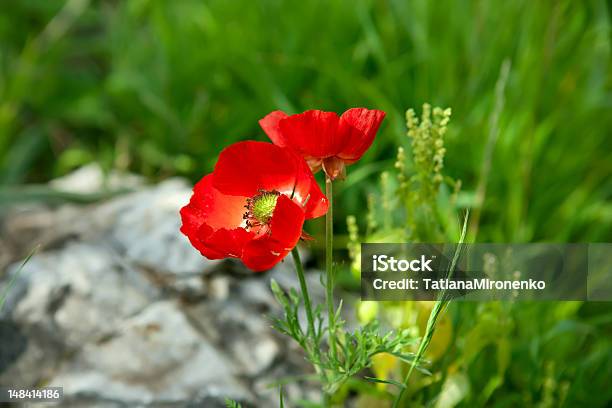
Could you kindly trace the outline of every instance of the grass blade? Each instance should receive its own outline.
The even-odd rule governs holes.
[[[0,296],[0,312],[2,312],[6,299],[11,288],[14,284],[18,276],[22,270],[32,257],[37,251],[41,245],[37,245],[28,255],[24,260],[16,271],[11,278],[2,292]]]
[[[394,380],[386,379],[382,379],[371,377],[365,376],[364,379],[370,382],[378,383],[387,384],[393,385],[398,387],[403,390],[406,386],[402,383]]]
[[[393,408],[397,408],[402,400],[407,385],[412,373],[422,358],[433,336],[439,318],[442,313],[450,301],[446,297],[446,290],[443,290],[440,294],[429,316],[425,333],[413,360],[410,368],[403,382],[403,387],[395,400],[394,399]],[[451,277],[456,266],[466,235],[469,213],[469,209],[466,213],[463,223],[461,235],[446,277],[447,279]]]

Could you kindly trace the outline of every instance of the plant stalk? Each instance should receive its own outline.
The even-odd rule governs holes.
[[[314,319],[311,302],[305,278],[303,267],[299,253],[297,247],[292,248],[292,254],[297,274],[299,281],[302,294],[304,301],[307,316],[308,324],[308,335],[310,338],[314,338],[315,330]],[[319,349],[316,346],[315,344],[315,349]]]
[[[297,274],[298,277],[306,311],[308,323],[308,337],[313,341],[312,345],[313,349],[312,351],[320,364],[321,360],[319,345],[315,343],[315,324],[312,306],[304,273],[303,266],[297,247],[292,248],[292,254]],[[322,398],[322,403],[323,407],[328,407],[330,397],[323,391]],[[323,370],[321,370],[315,364],[315,369],[321,377],[322,383],[325,383],[325,374]]]
[[[333,262],[333,195],[332,180],[326,173],[325,181],[326,189],[326,193],[329,203],[329,207],[326,216],[326,295],[326,299],[328,311],[329,341],[332,354],[337,359],[336,335],[335,318],[335,308],[333,294],[334,285]]]
[[[408,372],[403,381],[403,386],[393,402],[392,408],[398,408],[403,398],[413,371],[419,363],[430,343],[435,331],[437,324],[439,318],[449,304],[450,299],[446,297],[446,290],[443,290],[439,295],[437,300],[429,316],[425,332]],[[446,276],[448,280],[453,274],[457,263],[462,250],[462,247],[465,241],[467,228],[469,217],[469,209],[465,215],[461,234]]]

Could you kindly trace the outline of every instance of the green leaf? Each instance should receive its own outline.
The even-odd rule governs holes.
[[[411,363],[414,361],[415,357],[415,355],[413,354],[405,354],[397,352],[386,351],[387,353],[392,355],[396,357],[405,362]]]
[[[382,379],[371,377],[365,376],[364,379],[370,382],[388,384],[396,386],[402,389],[406,388],[406,386],[400,382],[394,380],[386,379]]]
[[[271,279],[270,286],[271,284],[271,289],[274,295],[277,300],[284,308],[288,308],[289,306],[289,301],[285,294],[276,281],[277,280]]]
[[[227,408],[242,408],[242,405],[239,403],[231,399],[227,398],[225,400],[225,404]]]
[[[24,260],[17,270],[15,272],[9,281],[5,288],[0,297],[0,312],[2,311],[5,302],[9,292],[11,288],[14,284],[18,276],[22,270],[36,252],[39,248],[38,244],[29,254]]]

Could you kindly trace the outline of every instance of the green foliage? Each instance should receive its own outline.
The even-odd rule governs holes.
[[[431,108],[430,104],[424,104],[421,120],[416,117],[414,110],[410,109],[406,112],[407,133],[411,140],[411,144],[415,173],[408,182],[418,184],[417,188],[410,189],[407,182],[400,184],[400,189],[410,192],[414,191],[418,194],[414,201],[433,201],[443,178],[441,171],[443,166],[445,151],[443,135],[446,133],[451,114],[451,108],[443,109],[436,107],[433,111],[433,121],[431,114]],[[403,148],[398,153],[397,168],[403,170]],[[406,178],[402,170],[398,177]]]
[[[284,408],[284,397],[283,393],[282,388],[280,388],[279,393],[279,406],[280,408]]]
[[[337,219],[365,212],[367,192],[375,190],[375,174],[393,164],[389,161],[403,137],[404,106],[420,106],[425,99],[442,106],[452,105],[455,121],[447,136],[447,148],[455,153],[445,161],[446,172],[469,186],[457,199],[462,207],[476,206],[475,193],[495,103],[495,86],[502,61],[512,60],[503,110],[498,119],[499,136],[494,149],[478,239],[484,241],[609,241],[612,222],[609,130],[612,126],[609,103],[610,69],[609,4],[604,0],[542,2],[526,0],[496,2],[441,0],[434,4],[429,1],[271,1],[130,0],[117,2],[72,0],[4,1],[0,18],[0,178],[2,183],[41,182],[93,160],[108,168],[129,169],[155,180],[178,174],[196,180],[211,169],[220,150],[231,142],[248,138],[266,140],[256,121],[274,108],[295,112],[313,107],[341,111],[351,106],[365,105],[389,112],[378,139],[357,166],[348,167],[350,180],[336,188],[342,206],[338,208]]]
[[[255,121],[275,108],[295,112],[314,107],[340,111],[360,104],[389,112],[379,136],[359,164],[348,168],[349,180],[337,184],[336,220],[355,213],[350,234],[368,240],[391,240],[413,232],[417,239],[456,239],[459,235],[457,209],[470,208],[479,229],[473,238],[481,242],[612,241],[610,113],[610,6],[605,0],[571,1],[396,1],[271,1],[132,0],[116,2],[73,0],[5,1],[0,16],[0,186],[43,181],[94,160],[106,168],[129,169],[155,180],[178,174],[195,180],[212,169],[217,153],[231,142],[248,138],[266,140]],[[453,347],[433,368],[442,375],[425,384],[415,375],[407,392],[415,405],[449,400],[454,389],[464,406],[524,406],[555,401],[566,406],[605,406],[610,400],[612,318],[608,304],[451,304],[447,310],[453,318]],[[462,192],[444,176],[435,203],[416,190],[411,193],[418,213],[435,214],[437,218],[421,218],[411,231],[403,227],[407,212],[386,211],[407,198],[395,194],[402,181],[391,173],[378,180],[379,171],[391,169],[398,144],[408,151],[403,124],[405,106],[418,106],[427,99],[440,106],[453,106],[453,122],[445,136],[444,172],[463,182]],[[49,195],[13,188],[0,197],[48,200]],[[399,154],[407,178],[418,174],[416,162]],[[486,195],[478,198],[483,179]],[[482,165],[490,157],[490,167]]]
[[[239,403],[235,401],[228,398],[225,399],[226,408],[242,408],[242,405]]]
[[[314,310],[315,330],[313,334],[303,331],[298,318],[298,310],[303,301],[302,296],[292,289],[286,295],[276,281],[272,280],[270,285],[277,300],[285,310],[281,318],[274,318],[274,327],[280,332],[294,339],[304,350],[308,359],[321,379],[324,392],[328,394],[333,394],[351,378],[360,374],[372,364],[372,358],[378,354],[389,353],[406,362],[412,362],[414,357],[411,353],[406,352],[407,347],[414,345],[416,340],[408,330],[392,330],[383,335],[376,321],[370,323],[351,331],[347,330],[340,314],[341,304],[337,311],[335,324],[337,343],[337,352],[333,353],[329,345],[324,342],[323,334],[328,331],[328,327],[324,326],[321,307]],[[322,349],[327,351],[321,353]]]
[[[414,110],[410,109],[406,112],[407,134],[411,140],[411,148],[414,174],[408,177],[405,171],[405,160],[403,148],[399,148],[395,166],[397,170],[397,177],[399,184],[397,195],[405,208],[406,212],[405,224],[408,228],[406,241],[414,241],[418,239],[431,242],[442,239],[444,235],[440,228],[439,220],[443,218],[438,209],[437,200],[439,190],[444,178],[442,171],[446,150],[444,146],[444,139],[450,119],[451,109],[434,108],[432,117],[430,104],[424,104],[421,120],[416,117]],[[461,186],[448,178],[446,182],[456,190]]]
[[[379,320],[421,334],[422,340],[415,351],[414,364],[428,357],[428,348],[436,341],[444,347],[427,368],[435,375],[426,377],[413,372],[410,364],[396,367],[382,383],[393,386],[400,380],[407,379],[400,388],[401,400],[411,406],[464,407],[514,406],[606,406],[612,399],[612,392],[603,379],[612,376],[612,314],[608,303],[558,302],[495,302],[475,303],[463,302],[449,303],[442,298],[428,310],[419,302],[372,304],[364,302],[359,306],[359,318],[363,321]],[[372,190],[372,200],[381,204],[370,205],[364,233],[360,234],[356,216],[348,217],[349,242],[348,247],[354,273],[359,273],[359,242],[394,241],[426,242],[432,239],[462,242],[466,234],[466,222],[460,235],[453,235],[457,206],[452,193],[444,189],[455,184],[443,175],[436,180],[449,181],[435,186],[437,160],[433,149],[437,137],[426,131],[416,125],[413,114],[409,113],[407,126],[415,132],[411,137],[413,147],[417,138],[419,152],[410,152],[419,164],[408,167],[406,153],[400,148],[394,172],[382,176],[377,192]],[[452,330],[444,332],[437,331],[443,310],[450,319]],[[414,228],[406,217],[411,213],[417,226],[424,214],[438,214],[425,220],[426,229]],[[423,324],[412,318],[419,309],[428,315]],[[412,208],[422,208],[420,212],[408,212]],[[395,218],[389,221],[389,209]],[[447,158],[452,158],[455,152],[451,150]],[[428,107],[422,113],[427,116]],[[425,189],[422,183],[430,183]],[[398,229],[396,225],[408,225]]]
[[[14,284],[18,276],[34,254],[35,254],[38,249],[37,245],[28,255],[19,266],[13,273],[12,276],[6,284],[4,289],[0,293],[0,311],[1,313],[8,296],[9,292]]]
[[[410,109],[406,112],[407,135],[411,142],[410,163],[403,147],[398,148],[393,172],[383,172],[380,177],[379,192],[369,194],[365,234],[360,236],[356,216],[347,216],[348,243],[347,247],[354,274],[359,275],[360,242],[454,242],[459,238],[456,199],[461,183],[453,180],[442,172],[446,152],[444,136],[447,132],[451,112],[450,108],[443,109],[438,107],[433,108],[433,116],[431,106],[425,102],[420,121],[416,116],[414,110]]]
[[[272,279],[271,287],[273,294],[284,310],[283,317],[279,318],[274,318],[273,323],[276,330],[294,339],[305,351],[309,359],[316,367],[321,365],[319,349],[324,332],[323,321],[320,308],[314,311],[315,317],[314,333],[304,332],[299,322],[298,313],[302,298],[294,288],[291,288],[288,294],[285,294],[276,281]]]
[[[394,408],[400,404],[412,373],[417,365],[423,357],[432,340],[438,321],[451,301],[447,297],[446,290],[442,290],[429,315],[425,331],[417,349],[415,357],[404,380],[402,389],[394,401]],[[462,248],[466,235],[468,219],[469,214],[466,214],[463,224],[461,235],[458,241],[457,247],[453,256],[452,261],[446,274],[447,279],[453,276],[457,261],[461,253]],[[434,154],[428,159],[434,163],[433,171],[436,172],[437,163],[441,163],[441,161],[436,159]],[[408,123],[410,129],[410,120]]]

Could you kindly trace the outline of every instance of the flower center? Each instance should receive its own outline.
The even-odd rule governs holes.
[[[247,210],[243,217],[246,221],[246,226],[251,227],[269,224],[276,206],[278,198],[280,194],[278,191],[265,191],[261,190],[259,194],[251,198],[247,199],[247,203],[245,207]]]

